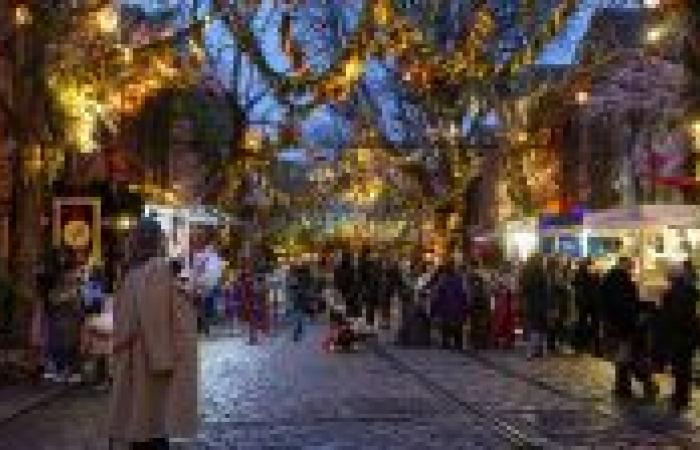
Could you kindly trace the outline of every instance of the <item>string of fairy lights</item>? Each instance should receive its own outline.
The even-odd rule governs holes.
[[[292,96],[309,98],[304,104],[294,106],[301,117],[328,101],[340,101],[346,98],[360,79],[371,56],[390,58],[398,62],[404,80],[414,89],[430,93],[443,88],[448,83],[461,86],[460,105],[476,109],[474,97],[485,93],[484,84],[489,84],[498,77],[511,77],[532,64],[547,44],[559,34],[579,5],[579,0],[561,0],[529,40],[528,44],[504,62],[497,63],[486,51],[488,39],[496,39],[494,14],[484,1],[476,5],[472,25],[465,28],[465,33],[457,39],[457,44],[452,52],[445,54],[433,46],[425,33],[402,15],[391,0],[364,0],[355,30],[328,70],[319,74],[313,73],[305,66],[294,67],[293,73],[281,73],[271,67],[245,17],[224,0],[215,0],[216,16],[221,18],[256,68],[266,79],[276,94],[282,98]],[[284,25],[280,31],[282,44],[288,57],[294,61],[303,51],[295,47],[291,34]],[[528,14],[529,8],[524,4],[519,13],[523,16]]]
[[[513,75],[532,62],[545,44],[560,32],[570,14],[575,10],[578,0],[562,0],[528,45],[503,64],[493,63],[483,49],[494,33],[494,17],[485,2],[478,3],[472,22],[450,54],[443,54],[434,47],[424,33],[399,13],[392,0],[363,0],[356,29],[328,69],[319,74],[313,73],[306,67],[295,67],[294,73],[280,73],[271,67],[260,46],[260,42],[241,13],[224,0],[215,0],[212,14],[195,22],[184,31],[189,39],[190,51],[186,56],[173,45],[175,31],[167,30],[151,42],[134,44],[122,42],[119,12],[109,3],[89,13],[85,20],[75,21],[75,27],[64,40],[56,45],[47,76],[48,87],[68,122],[67,141],[81,152],[91,152],[97,148],[96,131],[99,123],[113,128],[116,118],[136,114],[149,96],[168,86],[186,85],[195,81],[203,56],[203,37],[205,28],[216,18],[222,19],[236,39],[240,47],[279,98],[307,98],[303,104],[288,102],[293,108],[295,117],[303,117],[320,105],[345,99],[358,83],[371,56],[377,55],[397,60],[404,79],[412,88],[427,93],[440,89],[446,82],[462,86],[473,95],[462,96],[471,112],[479,115],[489,104],[477,97],[484,94],[483,86],[496,76]],[[290,32],[282,27],[283,49],[290,58],[302,52],[294,42]],[[31,21],[30,10],[20,5],[17,9],[17,22],[20,26]],[[255,11],[261,3],[254,0],[244,4],[246,11]],[[294,2],[278,2],[288,9],[295,7]]]
[[[75,21],[73,29],[52,48],[47,73],[47,87],[66,120],[65,139],[70,146],[85,154],[99,149],[99,128],[117,129],[120,118],[137,115],[148,99],[167,87],[192,85],[198,81],[204,56],[204,37],[207,27],[220,18],[232,34],[239,47],[279,99],[290,106],[295,119],[304,117],[321,105],[346,99],[358,85],[371,59],[390,59],[396,62],[404,84],[425,98],[430,98],[448,86],[459,86],[459,96],[453,100],[456,108],[466,109],[475,117],[483,117],[494,105],[492,85],[495,79],[514,77],[524,68],[531,64],[547,43],[559,34],[578,4],[578,0],[561,0],[525,47],[503,62],[497,63],[487,49],[489,43],[498,39],[494,14],[485,1],[475,2],[472,17],[449,53],[438,49],[426,32],[414,24],[392,0],[363,0],[354,29],[327,69],[319,73],[314,73],[304,61],[304,51],[291,32],[289,11],[295,7],[295,2],[278,2],[284,14],[280,34],[283,52],[292,63],[292,73],[279,72],[273,68],[262,50],[260,39],[252,29],[249,19],[261,5],[259,0],[251,0],[235,8],[227,0],[214,0],[212,12],[179,31],[168,27],[137,41],[125,34],[119,11],[110,2]],[[19,7],[17,11],[17,26],[30,23],[32,19],[30,9]],[[454,160],[452,178],[462,178],[460,173],[468,171],[466,162]],[[441,204],[449,203],[459,196],[459,188],[441,197]],[[238,180],[245,165],[233,165],[229,169]],[[183,37],[188,43],[188,51],[184,52],[173,43]],[[528,8],[522,7],[523,21]]]

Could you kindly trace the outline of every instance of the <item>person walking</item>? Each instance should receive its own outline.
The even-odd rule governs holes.
[[[360,283],[361,296],[365,314],[365,322],[368,328],[372,329],[375,324],[375,314],[378,306],[379,286],[380,282],[379,278],[380,270],[380,266],[369,248],[365,247],[362,252],[358,265],[359,276],[357,281]]]
[[[547,349],[549,353],[555,353],[561,350],[561,346],[565,340],[565,330],[566,318],[568,314],[568,293],[566,283],[566,270],[563,266],[562,262],[553,256],[547,259],[546,267],[547,287],[546,291],[547,301],[547,316],[546,335]]]
[[[114,380],[109,409],[109,434],[112,443],[124,443],[132,450],[143,449],[169,449],[169,438],[192,438],[197,428],[197,346],[196,312],[189,298],[189,287],[178,280],[168,259],[164,257],[164,238],[158,222],[143,218],[137,225],[132,237],[134,251],[122,285],[116,294],[114,309],[115,334],[114,355]]]
[[[293,321],[293,339],[296,343],[301,339],[303,332],[303,323],[309,308],[311,290],[312,288],[312,275],[308,263],[298,263],[292,268],[291,279],[292,313]]]
[[[600,302],[598,298],[599,292],[599,281],[595,273],[591,270],[592,262],[590,258],[584,258],[579,264],[573,280],[574,298],[575,307],[577,312],[577,318],[575,330],[575,347],[578,352],[586,350],[592,351],[596,355],[600,353],[599,320],[598,306]]]
[[[378,286],[379,298],[380,320],[380,328],[385,330],[390,329],[392,300],[397,288],[397,269],[390,258],[386,255],[379,260],[379,272],[378,276],[379,280]]]
[[[84,319],[82,351],[93,367],[92,382],[97,385],[103,385],[107,382],[108,374],[108,367],[107,354],[104,342],[108,340],[103,332],[103,316],[106,300],[106,281],[100,268],[94,268],[89,274],[82,287],[82,292]]]
[[[238,272],[232,268],[227,274],[227,278],[223,290],[224,316],[229,326],[233,328],[236,321],[240,316],[240,306],[241,302],[240,287],[238,280]]]
[[[548,309],[547,282],[544,270],[544,262],[541,255],[536,254],[529,259],[524,267],[521,279],[521,294],[525,304],[525,320],[527,329],[528,343],[527,358],[541,357],[543,354],[543,340],[545,336],[547,328],[547,313]]]
[[[471,294],[470,313],[470,338],[472,346],[476,349],[484,349],[488,347],[491,316],[491,293],[488,288],[488,284],[485,278],[485,274],[479,273],[472,265],[472,269],[467,272],[468,288]]]
[[[413,262],[407,258],[403,263],[403,267],[400,275],[400,290],[399,294],[400,308],[400,323],[397,340],[399,345],[406,346],[430,346],[431,337],[430,334],[430,320],[424,307],[420,299],[421,297],[420,292],[421,288],[419,267],[417,263]]]
[[[449,261],[441,267],[437,276],[436,286],[432,293],[431,315],[439,321],[441,328],[442,348],[446,349],[463,350],[463,341],[464,325],[468,311],[469,295],[462,276],[457,270],[453,261]]]
[[[62,272],[60,280],[52,292],[48,313],[48,325],[49,351],[55,370],[57,381],[64,382],[77,382],[81,381],[79,366],[79,354],[82,320],[81,307],[79,270],[70,270],[66,267]]]
[[[602,281],[601,294],[605,303],[605,319],[606,333],[615,351],[615,377],[614,394],[621,398],[628,398],[632,397],[631,380],[634,369],[633,341],[638,328],[639,302],[639,296],[637,287],[631,276],[632,264],[631,258],[621,257],[616,266],[609,270]],[[641,380],[648,385],[648,380]]]
[[[353,254],[349,252],[343,252],[339,263],[336,267],[334,273],[334,281],[344,301],[346,309],[346,314],[348,318],[356,318],[360,316],[361,308],[359,297],[357,278],[357,271],[355,258]]]
[[[690,399],[690,386],[692,375],[692,356],[699,342],[700,325],[696,313],[696,305],[700,298],[700,293],[694,283],[694,272],[690,264],[685,264],[683,268],[673,271],[670,276],[670,286],[663,296],[661,309],[662,331],[662,344],[667,354],[674,380],[674,389],[671,401],[672,408],[676,411],[681,411],[687,409]]]
[[[514,296],[510,283],[510,274],[504,270],[496,280],[497,285],[495,290],[494,297],[495,303],[492,324],[492,342],[498,347],[512,349],[515,342],[515,329]]]

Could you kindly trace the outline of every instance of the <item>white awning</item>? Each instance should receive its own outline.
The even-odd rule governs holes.
[[[583,220],[584,227],[591,229],[633,229],[645,226],[674,226],[690,228],[700,228],[700,206],[694,205],[641,205],[636,207],[615,209],[586,213]]]

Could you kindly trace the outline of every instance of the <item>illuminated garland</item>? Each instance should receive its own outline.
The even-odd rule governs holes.
[[[548,20],[541,26],[540,31],[531,41],[530,44],[520,51],[505,64],[496,68],[495,73],[500,74],[513,75],[519,71],[523,66],[532,64],[535,57],[541,53],[546,45],[557,35],[561,32],[566,23],[578,6],[579,0],[562,0]]]
[[[193,82],[196,71],[189,69],[200,66],[202,55],[203,23],[197,22],[187,29],[161,36],[146,44],[133,48],[118,45],[119,17],[110,5],[88,15],[55,50],[48,68],[47,83],[49,90],[66,120],[66,142],[85,154],[98,148],[97,133],[100,123],[115,130],[118,116],[136,115],[148,98],[160,90],[177,84]],[[190,57],[183,57],[172,45],[173,39],[190,36]]]
[[[368,55],[372,35],[373,11],[371,7],[372,0],[368,0],[364,2],[356,32],[349,40],[349,45],[342,50],[329,69],[322,74],[315,74],[311,73],[290,75],[278,72],[271,67],[265,57],[254,33],[246,23],[244,19],[223,0],[216,0],[216,6],[224,13],[221,17],[252,62],[264,77],[271,81],[275,91],[283,95],[304,93],[308,87],[319,85],[331,84],[336,80],[342,79],[355,80],[360,79],[355,67],[356,61],[364,61]],[[361,66],[359,72],[363,72]]]
[[[400,16],[390,0],[364,0],[357,29],[349,39],[349,45],[341,51],[328,70],[321,74],[305,73],[286,74],[278,72],[269,65],[258,43],[255,35],[244,19],[223,0],[216,0],[216,7],[223,13],[222,18],[254,65],[269,82],[276,94],[286,98],[292,95],[310,95],[312,99],[303,105],[294,105],[298,113],[304,115],[325,102],[344,99],[362,75],[368,55],[391,55],[399,60],[409,82],[414,86],[429,91],[442,88],[446,82],[461,86],[462,91],[477,91],[483,82],[495,75],[513,76],[525,65],[531,64],[547,43],[561,32],[571,14],[575,11],[579,0],[562,0],[552,15],[542,26],[540,31],[527,46],[502,65],[498,66],[491,62],[484,50],[486,40],[494,33],[494,21],[486,2],[481,2],[477,9],[473,26],[452,54],[444,56],[428,42],[421,31],[412,26],[409,21]]]

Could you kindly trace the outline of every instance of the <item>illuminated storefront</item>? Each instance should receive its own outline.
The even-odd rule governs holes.
[[[697,265],[700,261],[700,206],[692,205],[641,205],[636,207],[606,210],[586,214],[584,218],[584,227],[590,235],[587,240],[590,254],[602,270],[609,268],[622,256],[632,257],[635,263],[635,275],[640,283],[643,295],[656,300],[660,290],[665,286],[669,267],[673,264],[689,259]]]

